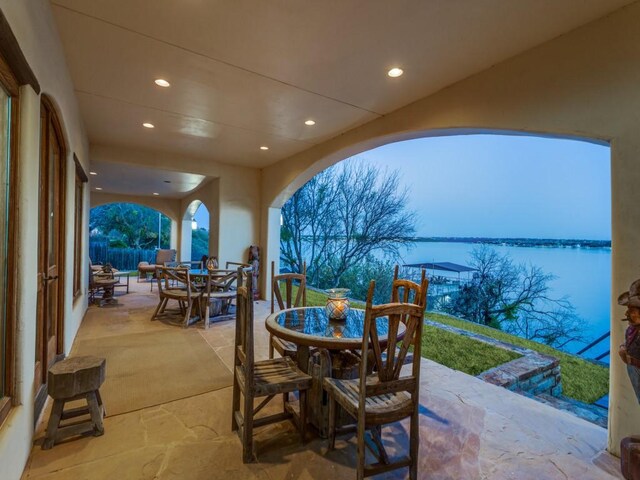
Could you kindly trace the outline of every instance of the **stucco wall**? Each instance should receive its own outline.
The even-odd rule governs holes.
[[[17,319],[16,398],[20,405],[14,408],[0,431],[0,479],[16,479],[20,477],[31,447],[33,431],[34,373],[37,275],[39,163],[40,143],[40,97],[29,87],[22,87],[20,94],[20,131],[18,168],[18,207],[16,211],[17,239]],[[74,252],[73,237],[75,165],[73,159],[74,152],[86,170],[89,158],[88,144],[61,46],[48,2],[40,0],[0,0],[0,8],[7,19],[44,93],[53,101],[62,125],[64,139],[67,147],[66,170],[67,197],[64,207],[68,224],[65,233],[66,271],[64,305],[65,316],[64,351],[68,353],[87,306],[86,292],[74,302],[72,293]],[[86,231],[88,208],[85,208],[84,226]],[[86,258],[86,244],[83,248],[83,258]],[[88,193],[84,199],[88,204]],[[86,277],[83,273],[83,286]]]
[[[182,206],[182,212],[178,219],[181,220],[184,211],[192,200],[198,199],[206,203],[211,217],[210,243],[210,254],[218,256],[220,262],[246,260],[248,247],[253,244],[258,244],[260,237],[260,185],[261,172],[256,169],[229,165],[181,155],[177,155],[170,152],[155,152],[125,148],[100,145],[91,145],[92,161],[98,161],[116,163],[126,163],[168,170],[200,174],[212,178],[210,182],[202,186],[202,199],[195,192],[186,196]]]
[[[262,237],[268,252],[277,252],[275,231],[279,228],[275,214],[269,215],[269,207],[278,207],[300,186],[320,170],[349,156],[386,143],[421,136],[453,133],[452,128],[462,132],[506,130],[583,137],[611,142],[612,196],[612,264],[611,348],[613,353],[623,341],[624,323],[619,321],[624,310],[613,301],[640,273],[640,209],[636,208],[640,201],[640,88],[640,4],[636,3],[604,18],[580,28],[383,117],[264,169],[262,181]],[[620,437],[640,432],[640,409],[622,364],[614,353],[611,367],[610,450],[617,454]],[[428,175],[428,170],[415,174]]]

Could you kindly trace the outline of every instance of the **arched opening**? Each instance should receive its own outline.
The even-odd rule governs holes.
[[[186,261],[190,260],[195,261],[200,260],[205,255],[209,256],[209,227],[210,223],[209,216],[209,210],[202,201],[197,199],[190,202],[186,209],[182,218],[180,260]]]
[[[110,203],[93,207],[90,212],[89,227],[89,250],[90,260],[94,263],[104,264],[108,263],[120,270],[135,270],[141,261],[154,262],[157,250],[170,248],[172,234],[171,229],[172,222],[170,218],[161,212],[146,206],[132,203]]]
[[[384,264],[384,247],[352,273],[346,268],[341,277],[326,275],[335,285],[319,284],[319,288],[348,287],[359,283],[359,276],[375,275],[381,271],[391,274],[393,263],[430,265],[433,289],[442,287],[442,301],[447,286],[458,289],[463,283],[435,269],[438,264],[452,263],[469,267],[473,245],[486,244],[500,257],[508,252],[514,266],[512,276],[521,275],[516,266],[523,264],[541,268],[543,273],[534,277],[544,281],[546,290],[542,293],[559,299],[569,295],[575,303],[575,314],[582,319],[580,332],[564,332],[565,336],[581,333],[586,343],[564,342],[547,331],[528,337],[538,341],[546,341],[561,350],[576,353],[593,340],[609,332],[611,287],[611,232],[610,151],[602,142],[588,142],[546,137],[516,136],[505,137],[511,145],[521,145],[500,163],[498,156],[505,154],[475,141],[479,136],[470,135],[463,137],[442,137],[394,143],[359,155],[382,169],[406,168],[396,192],[410,185],[407,201],[414,200],[413,209],[432,209],[430,220],[409,235],[424,239],[412,250],[405,248]],[[565,395],[593,404],[608,392],[608,368],[584,361],[583,377],[565,388]],[[310,252],[310,247],[293,248],[285,246],[295,237],[302,243],[310,240],[310,233],[295,234],[289,230],[288,204],[284,204],[282,224],[286,237],[279,237],[279,261],[289,252]],[[535,141],[553,143],[557,154],[553,159],[533,157]],[[439,144],[428,153],[420,152],[411,159],[408,147],[412,142],[432,141]],[[607,360],[609,346],[606,340],[583,354],[590,359]],[[509,327],[508,317],[515,314],[513,301],[504,317],[487,320],[486,325]],[[320,227],[332,227],[342,215],[327,211],[327,217],[316,224]],[[340,248],[323,245],[315,251],[331,252],[324,261],[328,264],[335,260]],[[338,192],[357,184],[363,174],[349,176],[339,185]],[[279,209],[269,211],[269,226],[281,231]],[[321,279],[323,274],[314,273],[313,258],[302,255],[312,276]],[[345,230],[331,230],[327,236],[333,241],[345,238]],[[461,157],[471,151],[476,158],[476,164],[462,162]],[[373,189],[380,185],[388,176],[380,175],[371,183]],[[295,269],[301,261],[286,260],[285,269]],[[294,193],[285,188],[273,205]],[[375,210],[377,203],[368,199],[368,214]],[[599,149],[599,153],[589,159],[588,148]],[[331,187],[326,182],[317,189],[326,193]],[[559,197],[556,190],[570,192],[571,197]],[[528,326],[519,329],[522,337],[526,336]],[[565,376],[578,375],[563,367]],[[313,205],[328,205],[330,201],[326,199]],[[386,151],[387,161],[380,158],[380,151]],[[380,277],[377,283],[384,285],[387,279]],[[375,268],[364,268],[376,261]],[[599,404],[607,408],[606,398]],[[569,322],[568,316],[558,320]]]

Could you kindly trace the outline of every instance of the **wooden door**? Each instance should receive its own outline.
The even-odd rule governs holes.
[[[63,255],[64,237],[64,164],[65,154],[60,129],[53,110],[47,102],[43,102],[41,117],[41,155],[39,205],[40,218],[38,264],[38,306],[36,344],[36,368],[35,375],[36,389],[43,387],[46,382],[47,370],[57,359],[62,352],[64,263]]]

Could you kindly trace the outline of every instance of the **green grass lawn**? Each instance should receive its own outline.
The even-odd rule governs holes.
[[[609,368],[595,364],[545,345],[508,334],[502,331],[443,314],[429,312],[424,316],[432,321],[470,331],[558,358],[560,363],[564,396],[588,403],[592,403],[607,393],[609,388]],[[515,353],[431,326],[425,326],[422,341],[422,356],[446,366],[475,376],[488,369],[519,357]],[[309,289],[307,293],[307,305],[325,306],[327,296],[323,294]],[[364,302],[351,302],[355,308],[364,308]]]

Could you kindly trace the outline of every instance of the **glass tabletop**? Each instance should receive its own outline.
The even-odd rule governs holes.
[[[328,318],[324,307],[307,307],[303,308],[285,310],[274,315],[273,321],[282,328],[297,333],[317,337],[323,337],[329,339],[357,339],[361,342],[364,328],[364,310],[350,309],[347,318],[343,320],[332,320]],[[378,335],[384,337],[388,334],[388,323],[386,318],[377,318],[377,325]]]

